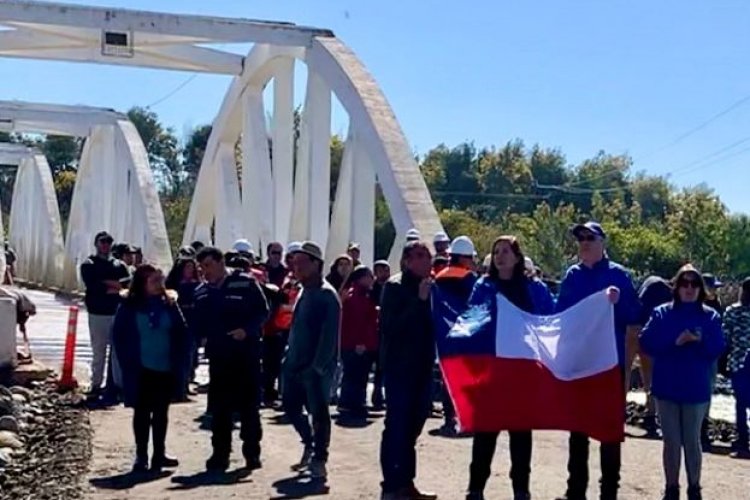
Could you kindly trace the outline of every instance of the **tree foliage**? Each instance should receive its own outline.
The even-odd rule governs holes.
[[[470,141],[451,147],[441,143],[417,160],[446,231],[452,236],[470,235],[481,257],[489,252],[492,241],[502,234],[512,234],[519,238],[526,253],[551,276],[559,277],[563,269],[575,259],[575,244],[568,232],[571,224],[588,219],[600,220],[608,234],[608,253],[640,276],[651,274],[671,276],[682,262],[692,262],[702,269],[732,278],[750,275],[750,217],[743,214],[730,214],[717,195],[704,185],[679,190],[665,178],[632,171],[632,160],[626,155],[613,155],[602,151],[576,165],[569,164],[562,151],[537,145],[529,147],[517,138],[499,147],[478,147]],[[170,240],[176,245],[181,240],[192,194],[211,131],[211,125],[198,126],[181,139],[150,110],[136,107],[127,112],[143,139],[160,192]],[[64,225],[67,221],[83,141],[66,137],[1,134],[0,142],[18,142],[39,148],[47,157],[51,167]],[[376,258],[388,257],[395,234],[389,211],[382,193],[378,188],[376,197],[375,248]],[[334,135],[331,142],[331,198],[335,194],[345,143],[343,138]],[[15,173],[10,169],[2,169],[0,177],[0,196],[6,221]],[[295,142],[299,136],[299,111],[295,115]]]

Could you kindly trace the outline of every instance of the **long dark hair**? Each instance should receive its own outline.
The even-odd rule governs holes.
[[[500,243],[505,243],[509,244],[518,261],[514,267],[512,278],[514,280],[521,280],[526,277],[525,258],[519,242],[515,236],[509,235],[504,235],[497,238],[493,243],[491,253],[490,263],[488,272],[488,276],[493,280],[499,280],[499,271],[495,263],[494,257],[496,249]]]
[[[139,307],[146,303],[148,298],[146,292],[146,285],[150,276],[161,271],[151,264],[142,264],[135,269],[132,280],[125,302],[129,305],[135,307]],[[164,296],[166,299],[166,292]]]
[[[692,274],[694,275],[699,286],[699,293],[697,302],[703,304],[707,297],[706,286],[701,274],[692,264],[687,264],[681,267],[676,275],[673,279],[673,300],[676,305],[682,302],[679,293],[679,289],[680,281],[688,274]]]
[[[193,273],[193,277],[197,282],[199,278],[197,263],[195,259],[191,257],[180,257],[175,263],[166,278],[166,286],[168,289],[177,290],[182,281],[184,270],[187,265],[192,264],[194,269]]]

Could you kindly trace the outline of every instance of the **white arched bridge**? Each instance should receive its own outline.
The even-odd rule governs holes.
[[[7,0],[0,3],[0,56],[134,66],[233,75],[233,79],[213,125],[195,189],[183,238],[184,244],[197,239],[225,247],[238,238],[246,238],[261,248],[271,241],[316,240],[331,257],[344,251],[349,241],[359,241],[364,262],[373,258],[376,186],[381,187],[397,232],[392,255],[396,255],[410,227],[431,235],[442,227],[411,149],[382,91],[355,54],[329,31],[286,23],[159,13],[26,1]],[[94,233],[107,228],[116,239],[142,246],[145,258],[164,266],[171,262],[170,246],[146,151],[132,123],[115,111],[84,107],[0,102],[0,130],[70,135],[85,138],[66,234],[64,238],[48,165],[40,152],[23,148],[0,149],[0,157],[20,166],[13,194],[9,239],[20,255],[18,275],[34,281],[70,289],[77,288],[77,265],[90,252]],[[331,160],[330,155],[332,102],[335,96],[348,114],[348,132],[334,200],[330,199]],[[246,57],[208,47],[220,43],[253,43]],[[295,96],[295,77],[306,77],[305,96]],[[295,135],[295,104],[302,101],[298,139]],[[240,144],[242,168],[238,177],[236,145]]]

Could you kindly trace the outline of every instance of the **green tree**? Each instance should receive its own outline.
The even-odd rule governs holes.
[[[150,165],[163,192],[173,196],[182,190],[188,177],[181,159],[179,144],[173,130],[163,126],[155,112],[143,108],[135,107],[128,111],[127,115],[138,131],[148,153]]]

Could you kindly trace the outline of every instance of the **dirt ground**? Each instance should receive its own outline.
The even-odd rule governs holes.
[[[291,426],[282,424],[278,413],[264,409],[263,468],[244,478],[236,470],[243,465],[236,438],[229,474],[209,476],[202,472],[205,459],[210,455],[210,435],[197,421],[205,407],[205,396],[198,396],[196,402],[172,406],[167,450],[181,460],[181,466],[171,474],[137,479],[128,474],[133,458],[131,411],[123,408],[92,412],[91,421],[94,431],[93,456],[87,486],[91,500],[138,499],[178,499],[223,500],[232,498],[264,499],[311,498],[325,494],[327,498],[346,500],[379,498],[380,471],[378,457],[383,418],[373,418],[365,428],[347,428],[334,424],[332,439],[328,485],[317,484],[290,471],[289,466],[298,460],[302,448]],[[462,499],[468,478],[471,439],[452,439],[429,435],[442,421],[431,418],[419,443],[418,486],[439,493],[441,499]],[[663,486],[660,442],[631,438],[624,445],[621,499],[658,499]],[[551,500],[565,491],[567,444],[566,434],[554,432],[537,432],[534,439],[534,457],[532,475],[532,494],[535,499]],[[747,498],[750,485],[750,463],[732,460],[723,455],[729,450],[723,449],[717,454],[704,456],[704,497],[711,500],[736,500]],[[487,494],[488,499],[511,499],[508,472],[508,436],[502,435],[499,441]],[[592,481],[589,498],[598,498],[595,486],[598,479],[597,454],[592,448]],[[640,430],[632,429],[632,434],[639,434]]]

